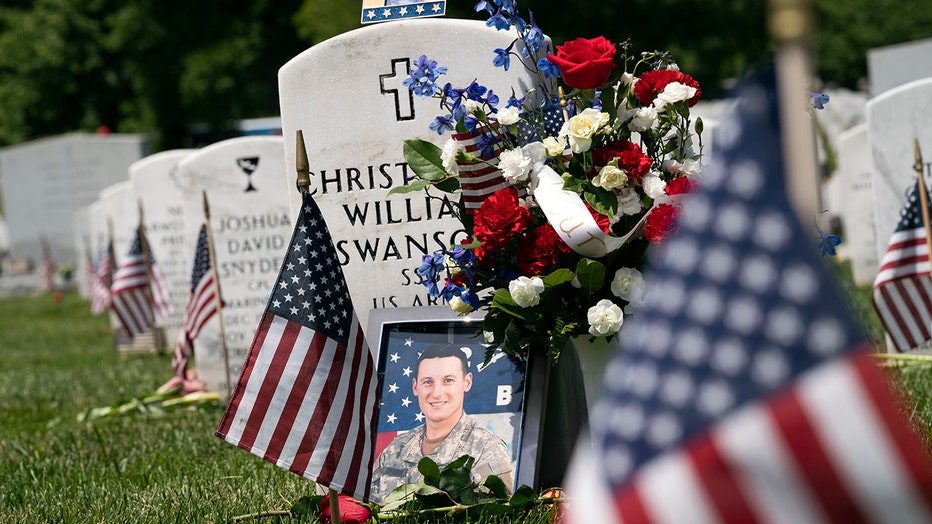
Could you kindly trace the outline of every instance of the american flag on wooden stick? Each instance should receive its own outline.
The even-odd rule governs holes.
[[[41,240],[43,259],[39,270],[40,286],[40,290],[43,292],[51,292],[54,288],[54,275],[57,268],[55,261],[51,253],[51,249],[44,235]]]
[[[306,192],[302,192],[303,205],[281,269],[231,399],[217,432],[218,437],[286,469],[336,491],[368,501],[373,456],[376,383],[374,364],[356,316],[330,234],[317,205]]]
[[[466,212],[473,213],[480,208],[483,201],[496,191],[509,186],[498,169],[498,154],[501,149],[501,141],[488,132],[483,133],[478,127],[475,131],[469,131],[453,134],[452,138],[469,153],[487,160],[472,163],[457,161],[462,192],[462,198]]]
[[[203,224],[200,230],[197,243],[187,304],[182,319],[182,326],[173,356],[172,364],[175,375],[184,378],[187,367],[194,350],[193,345],[203,326],[217,311],[217,302],[216,288],[212,270],[207,237],[207,226]]]
[[[591,419],[594,451],[580,445],[568,485],[574,522],[712,523],[717,522],[932,522],[932,462],[903,417],[876,362],[866,355],[865,339],[857,330],[818,255],[814,234],[801,227],[786,198],[773,88],[753,83],[744,87],[732,120],[722,126],[716,160],[704,174],[701,190],[686,199],[679,232],[653,253],[644,306],[621,333],[622,347],[606,371],[605,396]]]
[[[109,241],[106,250],[102,252],[90,278],[91,298],[91,312],[95,315],[99,315],[109,310],[111,303],[111,289],[113,282],[113,278],[115,259],[113,251],[113,242]]]
[[[150,250],[148,274],[142,251],[142,243],[145,239],[145,234],[141,226],[136,231],[129,250],[116,273],[112,288],[112,308],[123,326],[131,336],[135,336],[147,330],[156,321],[164,321],[174,308],[167,283]]]
[[[917,181],[908,193],[907,201],[900,214],[900,219],[890,240],[887,250],[882,258],[879,271],[874,281],[872,295],[874,306],[896,350],[902,352],[917,347],[932,338],[932,279],[930,275],[929,248],[922,219],[921,206]]]

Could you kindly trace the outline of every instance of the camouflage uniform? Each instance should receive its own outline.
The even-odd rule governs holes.
[[[378,465],[374,472],[371,490],[371,499],[381,502],[387,494],[397,487],[405,483],[417,484],[423,478],[417,468],[418,461],[425,456],[429,457],[436,462],[441,469],[448,464],[463,455],[469,455],[476,459],[472,469],[473,481],[480,482],[490,474],[498,475],[510,491],[514,482],[513,463],[505,443],[500,437],[480,426],[470,417],[464,414],[445,439],[427,455],[423,455],[421,445],[426,429],[424,425],[399,435],[387,446],[378,459]]]

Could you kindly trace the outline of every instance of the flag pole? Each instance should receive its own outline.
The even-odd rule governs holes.
[[[302,129],[296,130],[296,161],[297,185],[299,189],[307,190],[310,185],[310,180],[309,161]],[[339,509],[338,495],[336,491],[328,486],[328,497],[331,519],[332,524],[340,524],[341,520]]]
[[[919,197],[921,204],[922,219],[924,227],[927,250],[929,258],[929,263],[932,264],[932,224],[930,224],[930,218],[928,202],[928,194],[924,179],[924,172],[921,152],[918,139],[914,139],[915,157],[914,169],[917,175]]]
[[[140,248],[144,266],[147,284],[144,290],[152,315],[152,322],[149,329],[152,336],[153,349],[157,354],[159,350],[156,329],[156,309],[154,295],[152,289],[153,278],[150,263],[149,247],[145,231],[143,205],[141,199],[137,199],[139,223],[138,228]]]
[[[821,209],[821,192],[817,170],[817,163],[813,117],[802,109],[805,86],[810,85],[811,69],[810,36],[812,28],[811,0],[768,0],[768,22],[770,34],[777,44],[776,59],[776,69],[781,128],[781,138],[788,195],[800,221],[805,223]]]
[[[213,280],[219,327],[219,335],[224,359],[228,399],[232,397],[232,389],[228,348],[225,337],[225,330],[222,315],[222,302],[221,291],[218,274],[211,226],[209,205],[206,190],[202,190],[202,196],[205,219],[205,226],[208,248],[208,253]]]

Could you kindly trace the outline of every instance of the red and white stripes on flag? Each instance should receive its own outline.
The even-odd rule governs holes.
[[[471,163],[457,161],[462,192],[463,203],[467,213],[473,213],[480,208],[483,201],[494,192],[509,186],[498,169],[498,154],[502,148],[501,141],[489,133],[483,134],[477,126],[477,130],[453,134],[452,138],[467,152],[480,157],[481,147],[480,141],[485,140],[490,142],[493,152],[493,157],[487,160]]]
[[[49,292],[54,290],[54,276],[56,269],[56,264],[47,246],[44,246],[43,253],[43,260],[39,271],[40,285],[40,290],[43,292]]]
[[[361,500],[368,500],[375,440],[374,428],[376,381],[374,364],[357,319],[331,238],[316,203],[303,191],[303,207],[267,307],[262,317],[238,382],[216,434],[226,441],[317,483]]]
[[[921,208],[917,181],[910,191],[899,221],[880,264],[880,268],[873,285],[872,297],[875,308],[896,350],[902,352],[917,347],[932,338],[932,280],[930,276],[929,249],[922,220]]]
[[[113,277],[115,260],[113,254],[113,246],[111,240],[108,244],[106,251],[102,253],[94,271],[90,279],[91,297],[91,312],[95,315],[99,315],[107,311],[111,305],[111,288],[113,284]]]
[[[182,326],[175,349],[172,362],[173,371],[176,376],[184,378],[190,359],[194,352],[193,344],[204,325],[217,311],[217,303],[216,288],[210,258],[206,224],[201,226],[196,249],[188,300],[182,320]]]
[[[147,330],[156,321],[163,321],[171,312],[173,308],[171,298],[166,281],[151,252],[149,252],[149,271],[147,275],[141,246],[144,239],[142,230],[138,227],[128,253],[117,270],[112,288],[112,308],[123,326],[131,336],[135,336]]]

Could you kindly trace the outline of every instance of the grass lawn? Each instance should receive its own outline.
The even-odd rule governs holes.
[[[76,417],[85,410],[147,395],[171,376],[169,356],[120,357],[115,354],[107,317],[91,317],[88,302],[71,293],[55,304],[49,295],[0,300],[0,523],[62,522],[67,523],[156,522],[160,523],[229,522],[236,516],[288,508],[302,496],[315,494],[314,484],[221,441],[212,435],[222,414],[222,407],[178,411],[160,416],[136,414],[78,422]],[[932,364],[927,361],[896,361],[890,364],[897,382],[908,396],[904,408],[924,436],[932,435]],[[880,333],[865,290],[846,285],[846,289],[855,312],[872,338],[879,341]],[[291,518],[262,518],[261,522],[314,522]],[[546,514],[528,521],[546,523]],[[843,266],[838,276],[847,281]]]

